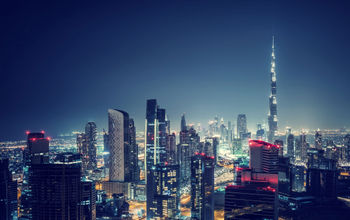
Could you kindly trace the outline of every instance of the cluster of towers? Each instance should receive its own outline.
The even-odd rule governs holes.
[[[160,108],[155,99],[147,100],[145,127],[145,168],[147,219],[175,219],[180,217],[180,199],[181,193],[187,189],[191,197],[191,215],[192,219],[214,219],[214,207],[213,203],[214,183],[215,148],[218,141],[215,139],[201,141],[199,136],[195,129],[186,125],[185,114],[181,118],[181,129],[179,135],[179,144],[176,146],[176,134],[170,132],[170,121],[166,118],[165,109]]]
[[[129,210],[124,198],[133,199],[138,196],[138,185],[144,185],[147,219],[180,219],[180,199],[183,194],[190,196],[191,219],[204,220],[214,220],[214,173],[218,160],[218,147],[220,143],[233,143],[233,149],[247,139],[247,153],[249,153],[249,166],[234,162],[233,183],[225,188],[225,219],[277,219],[277,215],[298,217],[305,204],[325,205],[335,201],[337,195],[349,196],[348,187],[350,183],[350,135],[344,136],[344,146],[338,146],[331,141],[325,142],[320,131],[316,131],[313,144],[309,144],[306,133],[301,133],[298,139],[289,129],[285,138],[286,151],[278,133],[275,46],[273,38],[271,61],[271,93],[269,98],[268,131],[266,135],[263,126],[258,125],[256,136],[258,140],[251,140],[251,134],[247,128],[247,118],[245,114],[239,114],[237,118],[237,131],[229,121],[226,128],[222,118],[220,125],[218,117],[209,125],[208,135],[203,140],[193,126],[187,126],[185,114],[181,116],[180,133],[171,132],[170,121],[167,117],[165,109],[160,107],[156,99],[147,99],[144,138],[144,164],[139,164],[139,147],[136,141],[136,130],[134,121],[127,112],[116,109],[108,109],[108,132],[104,132],[104,163],[106,174],[104,179],[95,176],[101,167],[97,151],[97,125],[93,122],[88,122],[83,133],[77,133],[77,153],[61,153],[50,155],[49,148],[50,138],[45,137],[45,132],[27,133],[27,146],[23,151],[23,180],[20,184],[20,201],[17,211],[17,182],[12,180],[8,160],[0,160],[0,183],[1,187],[0,212],[3,219],[12,219],[19,211],[21,219],[96,219],[98,212],[110,213],[106,217],[121,218],[124,209]],[[99,210],[96,204],[97,197],[96,183],[113,199],[111,209],[106,206],[105,194],[101,200],[103,205]]]

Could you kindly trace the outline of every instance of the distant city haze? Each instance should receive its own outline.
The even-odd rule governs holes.
[[[290,125],[293,129],[340,128],[350,126],[349,74],[350,28],[349,1],[340,1],[335,4],[317,1],[268,1],[183,1],[83,2],[60,2],[48,5],[43,2],[5,2],[0,7],[1,26],[0,45],[0,141],[25,139],[25,130],[38,131],[45,130],[50,137],[76,130],[82,130],[88,121],[95,121],[98,131],[108,128],[108,109],[120,109],[129,113],[138,131],[144,131],[146,100],[154,98],[163,106],[171,123],[171,130],[179,130],[181,115],[185,112],[187,124],[198,123],[204,128],[216,115],[236,124],[238,114],[246,114],[248,129],[255,131],[257,123],[267,123],[270,89],[270,71],[272,36],[275,36],[278,116],[279,131]]]

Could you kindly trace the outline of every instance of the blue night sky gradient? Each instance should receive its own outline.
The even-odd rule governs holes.
[[[279,128],[283,128],[288,125],[294,128],[338,128],[350,125],[349,112],[349,91],[350,9],[348,1],[113,1],[50,2],[12,1],[0,3],[1,28],[0,45],[0,96],[1,100],[0,117],[0,140],[23,139],[25,130],[45,130],[52,136],[74,130],[81,130],[87,121],[92,120],[96,122],[99,129],[107,128],[107,108],[116,108],[125,110],[135,119],[138,130],[143,130],[146,99],[155,97],[161,106],[167,110],[173,129],[179,129],[181,115],[184,111],[188,122],[201,122],[204,127],[216,114],[227,120],[236,121],[237,114],[246,112],[249,127],[255,129],[255,124],[267,119],[270,78],[269,68],[272,34],[276,41]]]

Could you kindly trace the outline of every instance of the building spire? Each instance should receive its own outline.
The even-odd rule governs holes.
[[[270,71],[271,77],[271,93],[269,99],[269,111],[268,120],[269,130],[268,141],[270,142],[274,141],[274,139],[277,133],[277,97],[276,99],[277,87],[276,88],[277,81],[275,67],[276,67],[275,58],[275,39],[273,35],[272,37],[272,46],[271,63],[271,67]]]
[[[183,131],[187,130],[187,127],[185,117],[185,113],[183,113],[181,117],[181,131]]]

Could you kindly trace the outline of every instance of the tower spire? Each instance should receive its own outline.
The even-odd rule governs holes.
[[[276,82],[277,81],[275,67],[276,67],[275,58],[275,39],[273,35],[272,37],[272,46],[271,63],[271,67],[270,71],[271,75],[271,93],[269,99],[269,111],[268,120],[269,130],[268,141],[270,142],[274,141],[275,136],[277,132],[277,100],[276,95],[277,91]]]

